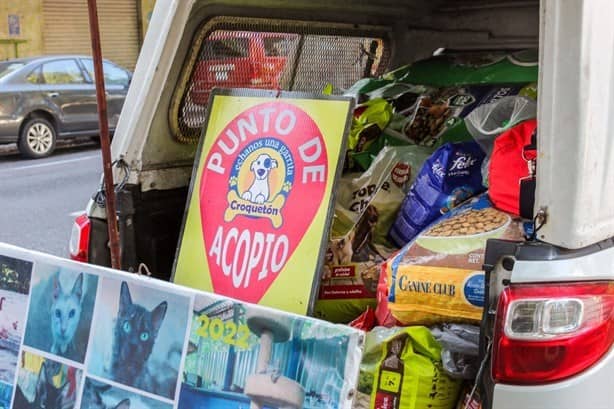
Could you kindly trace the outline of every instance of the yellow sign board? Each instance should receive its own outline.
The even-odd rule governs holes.
[[[209,106],[209,116],[197,155],[183,228],[174,269],[174,282],[180,284],[304,315],[310,312],[317,289],[317,274],[325,253],[332,212],[332,190],[340,171],[353,102],[350,98],[317,96],[313,97],[295,93],[276,94],[268,91],[219,91],[214,91]]]

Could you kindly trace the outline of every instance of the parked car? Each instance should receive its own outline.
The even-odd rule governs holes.
[[[191,92],[192,102],[206,106],[211,89],[215,86],[221,86],[229,88],[245,88],[276,89],[280,87],[280,80],[286,66],[287,60],[292,49],[296,49],[300,37],[295,34],[273,33],[264,33],[244,31],[224,31],[215,32],[205,40],[204,48],[202,53],[203,59],[197,63],[193,76]]]
[[[57,139],[81,136],[97,136],[99,131],[96,96],[93,71],[93,61],[91,57],[74,55],[60,55],[19,59],[0,62],[0,143],[16,143],[23,156],[31,158],[40,158],[50,155],[54,150]],[[132,76],[131,72],[109,61],[104,61],[103,66],[107,96],[109,124],[111,132],[115,129]]]

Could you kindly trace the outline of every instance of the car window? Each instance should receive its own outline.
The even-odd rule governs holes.
[[[111,63],[107,62],[103,62],[103,68],[105,83],[105,85],[120,85],[125,86],[129,85],[130,79],[129,73],[125,70]],[[86,59],[80,59],[84,65],[86,70],[92,79],[93,81],[95,77],[93,65],[93,60],[90,58]]]
[[[0,64],[0,78],[1,78],[18,69],[26,65],[24,64],[26,63],[16,62],[3,62],[1,63]]]
[[[337,35],[326,24],[320,25],[307,24],[310,33],[301,33],[302,26],[293,21],[257,22],[247,19],[216,17],[210,22],[202,26],[199,33],[193,37],[189,55],[185,60],[169,111],[169,124],[175,139],[184,143],[198,143],[207,113],[207,106],[211,92],[215,87],[232,88],[272,89],[321,93],[325,86],[332,86],[332,94],[341,94],[362,77],[377,77],[385,72],[390,61],[390,47],[383,31],[380,36],[365,35],[358,29],[354,35],[344,30]],[[227,27],[236,24],[242,29],[232,30]],[[244,30],[243,25],[255,28],[251,30]]]
[[[225,38],[227,39],[208,40],[205,42],[204,49],[202,53],[206,60],[219,60],[223,59],[247,57],[249,56],[249,38]]]
[[[287,37],[266,37],[263,39],[265,55],[268,57],[287,57],[290,53],[292,49],[293,45],[292,40],[298,41],[298,36],[291,36]]]
[[[59,60],[46,63],[42,65],[42,75],[43,79],[46,84],[79,84],[86,83],[80,68],[75,60],[71,59],[66,59],[64,60]]]
[[[26,79],[29,83],[36,84],[40,83],[40,77],[41,67],[39,66],[31,72],[27,77]]]

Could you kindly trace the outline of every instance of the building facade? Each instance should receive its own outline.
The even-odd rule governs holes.
[[[91,54],[91,47],[87,4],[87,0],[1,0],[0,5],[0,60],[46,54]],[[149,21],[155,0],[97,0],[100,26],[103,56],[108,59],[129,69],[134,69],[143,36]]]

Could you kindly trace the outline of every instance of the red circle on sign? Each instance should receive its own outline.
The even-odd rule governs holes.
[[[328,156],[324,139],[316,123],[304,110],[286,102],[274,101],[251,107],[233,118],[216,138],[209,151],[200,178],[200,209],[206,256],[215,293],[254,303],[259,302],[280,274],[314,274],[300,265],[288,266],[288,262],[310,227],[323,199],[328,177]]]

